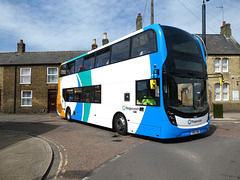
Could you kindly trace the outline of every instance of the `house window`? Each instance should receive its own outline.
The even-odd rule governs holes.
[[[220,101],[221,99],[221,88],[220,83],[216,83],[218,84],[215,84],[215,101]]]
[[[229,99],[229,85],[228,83],[224,83],[222,87],[221,87],[219,83],[215,84],[215,101],[219,101],[223,100],[224,101],[228,101]]]
[[[58,83],[58,68],[56,67],[48,67],[47,70],[47,83]]]
[[[216,58],[214,62],[215,68],[215,72],[220,72],[220,58]]]
[[[224,58],[220,59],[221,58],[216,58],[214,62],[215,72],[219,72],[217,73],[221,72],[225,73],[228,72],[228,58]]]
[[[32,106],[32,91],[21,91],[21,106],[30,107]]]
[[[223,101],[228,101],[229,99],[229,84],[228,83],[224,83],[223,86]]]
[[[31,68],[20,68],[20,84],[31,84]]]
[[[223,58],[222,61],[222,72],[228,72],[228,59],[227,58]]]

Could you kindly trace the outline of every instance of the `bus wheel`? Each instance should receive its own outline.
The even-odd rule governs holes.
[[[122,135],[126,135],[127,133],[127,124],[125,116],[122,114],[117,114],[114,119],[114,128],[118,133]]]
[[[66,119],[69,121],[71,121],[71,112],[70,108],[67,108],[66,113]]]

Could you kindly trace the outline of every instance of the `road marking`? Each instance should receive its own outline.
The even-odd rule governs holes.
[[[68,162],[67,157],[67,151],[64,147],[63,145],[57,145],[57,143],[53,140],[52,139],[41,136],[38,136],[42,138],[42,139],[46,139],[45,140],[50,142],[56,146],[59,152],[60,156],[60,161],[58,167],[58,169],[54,178],[52,179],[56,180],[59,175],[60,172],[65,173],[66,169],[65,171],[65,168]],[[64,157],[63,155],[64,153]]]

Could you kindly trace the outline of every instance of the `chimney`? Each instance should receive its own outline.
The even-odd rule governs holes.
[[[25,51],[25,42],[24,44],[22,38],[18,44],[17,42],[17,52],[20,53],[24,53]]]
[[[223,21],[223,25],[221,26],[221,30],[220,34],[222,34],[226,36],[226,37],[230,37],[231,35],[231,31],[230,24],[225,22],[226,21]]]
[[[142,18],[141,13],[138,13],[138,15],[136,21],[136,30],[142,29]]]
[[[109,40],[107,38],[107,33],[106,32],[102,33],[104,34],[104,38],[102,40],[102,45],[108,44],[109,42]]]
[[[96,39],[93,39],[92,50],[96,49],[98,47],[96,43]]]

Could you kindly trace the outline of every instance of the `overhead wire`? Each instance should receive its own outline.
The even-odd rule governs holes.
[[[44,25],[44,21],[48,21],[55,18],[53,17],[56,17],[56,14],[60,14],[59,13],[67,15],[68,13],[73,12],[79,8],[79,5],[86,5],[89,3],[86,1],[84,2],[79,3],[74,3],[72,6],[76,7],[72,9],[68,8],[64,8],[58,9],[54,8],[50,15],[45,16],[41,14],[37,15],[37,17],[33,17],[31,16],[29,21],[25,22],[20,21],[21,25],[20,23],[19,27],[17,23],[16,28],[13,28],[12,31],[16,31],[29,28],[32,28],[33,25],[40,25],[38,24],[43,23]],[[37,14],[36,12],[35,14]]]
[[[100,15],[105,13],[102,12],[106,12],[106,9],[110,9],[110,7],[112,7],[116,5],[118,3],[119,3],[121,2],[117,0],[115,1],[110,1],[114,3],[106,3],[102,6],[97,9],[99,10],[94,10],[94,12],[95,13],[90,13],[89,16],[85,16],[87,17],[91,16],[93,14],[94,14],[95,18],[93,19],[95,20],[87,21],[87,23],[83,24],[78,28],[76,28],[75,33],[72,33],[71,39],[72,39],[76,40],[73,38],[82,31],[81,30],[85,28],[86,27],[91,23],[96,22],[99,18],[103,17]],[[58,47],[62,44],[60,42],[58,45],[55,46]],[[109,25],[110,27],[113,22]],[[106,5],[108,6],[105,6]]]
[[[144,10],[142,21],[142,24],[144,24],[145,16],[146,9],[148,0],[146,0]]]
[[[72,26],[73,26],[80,23],[81,21],[85,20],[89,17],[94,14],[95,15],[97,11],[98,13],[99,9],[100,11],[102,7],[99,7],[96,11],[95,9],[89,13],[85,16],[80,19],[77,20],[73,22],[69,22],[69,25],[68,26],[63,28],[52,35],[46,39],[39,43],[39,45],[45,43],[50,40],[62,33],[68,29],[72,28]],[[90,22],[89,20],[87,24],[91,23]],[[81,27],[81,28],[86,24],[81,23],[84,24]],[[104,5],[108,4],[108,2],[104,4]]]
[[[194,13],[184,4],[179,0],[176,0],[184,7],[195,17],[201,22],[202,21],[201,18],[200,18],[196,15],[194,14],[196,13]],[[208,28],[212,31],[217,34],[217,32],[211,28],[211,27],[207,25],[207,29]]]

